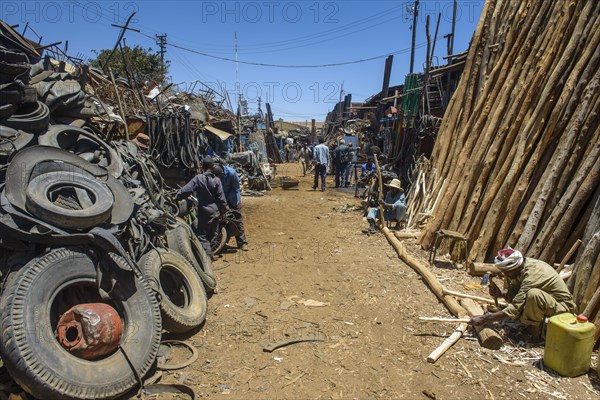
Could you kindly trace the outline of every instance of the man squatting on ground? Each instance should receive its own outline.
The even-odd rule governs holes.
[[[492,297],[505,297],[510,303],[504,310],[472,317],[469,323],[476,326],[491,322],[501,321],[509,318],[520,322],[531,327],[530,331],[533,337],[541,336],[542,323],[546,317],[550,317],[558,314],[575,311],[575,305],[566,284],[556,271],[548,264],[542,261],[523,257],[520,252],[510,248],[500,250],[495,260],[495,264],[505,278],[505,286],[507,290],[501,291],[494,285],[490,285],[489,292]]]
[[[215,175],[220,178],[227,203],[230,209],[238,211],[239,215],[238,223],[239,227],[239,234],[236,238],[237,247],[244,251],[248,251],[248,245],[245,233],[243,219],[241,211],[242,207],[241,202],[241,193],[239,177],[235,169],[229,166],[219,164],[215,164],[212,170]]]
[[[214,163],[210,157],[206,157],[202,163],[202,168],[204,172],[195,176],[184,186],[179,190],[176,196],[176,201],[185,198],[194,192],[198,202],[197,219],[198,224],[196,234],[206,252],[214,259],[211,248],[210,242],[218,233],[220,216],[225,214],[227,210],[227,203],[220,179],[213,174]]]

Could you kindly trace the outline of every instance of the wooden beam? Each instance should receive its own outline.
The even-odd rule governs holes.
[[[488,327],[484,326],[476,326],[475,329],[479,337],[482,346],[489,349],[497,350],[501,348],[503,344],[503,340],[501,336],[494,330]],[[482,307],[472,299],[462,299],[460,302],[462,306],[466,309],[470,316],[481,315],[485,312]]]

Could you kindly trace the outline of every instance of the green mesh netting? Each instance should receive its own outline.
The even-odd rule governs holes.
[[[421,92],[421,74],[408,74],[405,78],[402,101],[402,106],[404,118],[404,123],[405,127],[413,127],[415,119],[418,115]]]

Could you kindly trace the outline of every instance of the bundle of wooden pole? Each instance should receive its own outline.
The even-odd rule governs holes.
[[[408,206],[407,211],[408,219],[407,224],[407,228],[422,228],[425,224],[435,208],[439,199],[440,190],[445,184],[445,180],[436,180],[436,170],[431,167],[431,163],[426,158],[422,157],[416,163],[416,168],[413,178],[413,182],[407,195]]]
[[[534,0],[487,0],[473,38],[462,78],[445,114],[431,160],[439,181],[446,181],[447,185],[439,185],[440,200],[419,241],[426,250],[432,245],[436,230],[445,229],[461,232],[469,238],[469,261],[489,261],[498,249],[509,245],[518,249],[528,257],[539,258],[551,264],[562,260],[577,240],[587,236],[576,256],[578,260],[590,260],[578,268],[572,282],[578,302],[591,299],[600,282],[600,269],[591,267],[597,266],[599,220],[596,204],[600,195],[600,117],[600,2],[590,0],[549,2]]]

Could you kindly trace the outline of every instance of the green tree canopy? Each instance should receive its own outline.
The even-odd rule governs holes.
[[[146,81],[155,80],[160,83],[164,80],[168,72],[169,61],[162,62],[159,54],[153,52],[151,48],[146,49],[139,45],[134,46],[136,47],[123,46],[122,51],[129,63],[128,67],[134,78],[138,83],[142,83]],[[122,54],[117,50],[110,60],[110,65],[115,75],[127,78],[129,77],[125,68]],[[94,67],[101,68],[105,63],[113,49],[98,50],[91,50],[98,56],[94,59],[90,60],[90,65]]]

